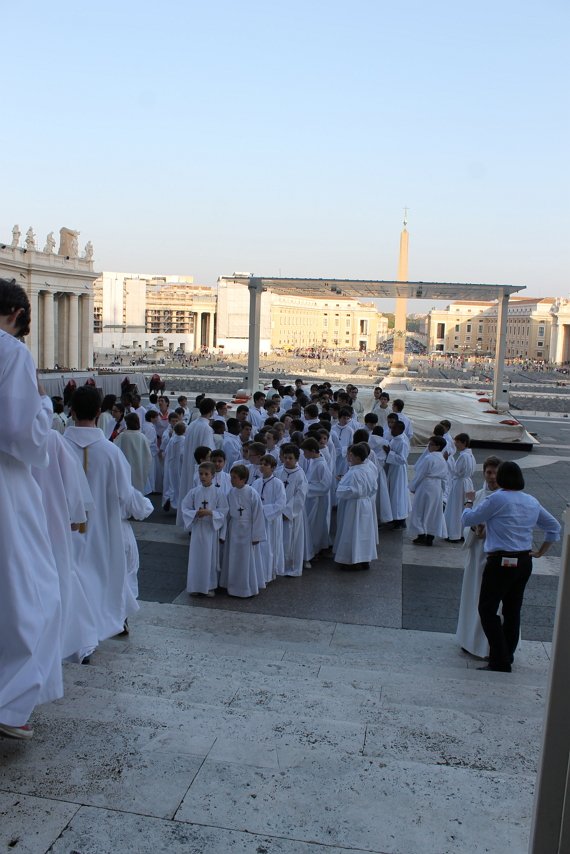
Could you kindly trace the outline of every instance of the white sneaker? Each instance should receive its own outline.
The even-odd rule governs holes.
[[[33,728],[27,724],[20,726],[12,726],[4,724],[0,724],[0,735],[1,735],[17,739],[29,739],[33,736],[34,732]]]
[[[312,567],[312,565],[310,561],[304,561],[303,566],[304,569],[311,569]]]

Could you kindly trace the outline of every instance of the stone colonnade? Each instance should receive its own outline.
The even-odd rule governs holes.
[[[37,319],[37,360],[40,367],[50,369],[56,364],[69,369],[84,369],[93,366],[92,330],[93,326],[93,294],[79,294],[72,292],[55,292],[41,289],[37,294],[37,304],[31,308]]]
[[[195,346],[196,350],[206,347],[211,351],[215,345],[215,312],[209,311],[200,311],[197,315],[196,319],[197,323],[195,327]]]

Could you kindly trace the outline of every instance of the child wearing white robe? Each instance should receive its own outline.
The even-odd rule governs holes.
[[[305,505],[305,564],[321,551],[329,548],[331,544],[329,531],[330,527],[331,505],[330,495],[331,477],[331,472],[323,456],[321,456],[318,441],[311,436],[303,441],[301,448],[308,466],[306,475],[308,483],[308,490]]]
[[[262,503],[265,522],[266,540],[260,543],[261,558],[265,573],[265,584],[275,579],[277,575],[284,575],[283,514],[286,504],[286,494],[282,481],[275,476],[276,460],[271,454],[262,455],[259,466],[261,477],[253,483],[253,488],[259,495]]]
[[[369,443],[376,460],[378,468],[378,482],[376,498],[376,506],[378,522],[382,525],[393,521],[393,517],[385,470],[386,454],[384,447],[383,435],[381,427],[376,427],[377,434],[373,433],[369,439]]]
[[[147,440],[151,454],[151,463],[147,480],[144,490],[144,494],[148,495],[153,493],[162,492],[162,468],[159,463],[158,456],[159,451],[157,440],[157,433],[154,424],[158,417],[156,410],[150,409],[145,413],[145,419],[141,427],[141,431]]]
[[[92,507],[93,502],[88,483],[81,464],[61,435],[52,430],[48,438],[49,463],[47,467],[32,467],[32,473],[41,490],[48,528],[48,533],[51,541],[59,578],[62,611],[61,632],[62,658],[80,662],[95,649],[98,643],[98,635],[94,615],[81,579],[86,569],[76,563],[72,534],[72,526],[84,525],[87,520],[87,510]]]
[[[305,535],[304,514],[304,509],[308,486],[307,480],[304,472],[298,464],[300,454],[299,448],[291,444],[282,446],[281,455],[284,465],[276,472],[276,476],[283,482],[286,498],[286,503],[283,514],[284,571],[280,574],[296,577],[302,575],[303,568]]]
[[[350,447],[347,453],[349,468],[339,483],[337,489],[338,506],[337,519],[337,529],[333,548],[335,562],[356,569],[369,569],[371,560],[377,559],[376,537],[377,529],[374,505],[377,479],[376,474],[372,467],[366,463],[366,449],[361,443]]]
[[[125,582],[124,609],[127,610],[127,602],[138,599],[139,592],[138,581],[138,572],[140,563],[137,543],[129,518],[141,521],[150,516],[154,509],[152,502],[133,486],[129,502],[121,501],[122,521],[122,529],[127,571]],[[127,631],[127,622],[125,622],[125,631]]]
[[[164,467],[163,488],[162,505],[166,511],[171,508],[177,509],[180,489],[180,483],[185,437],[186,427],[185,421],[180,421],[175,425],[173,435],[168,442],[164,458]]]
[[[447,536],[450,542],[460,542],[463,538],[463,526],[461,520],[463,511],[466,492],[473,491],[472,476],[475,470],[475,460],[469,446],[470,439],[467,433],[460,433],[455,438],[455,444],[459,453],[456,457],[449,457],[448,462],[451,473],[451,483],[445,509],[445,518],[447,529]]]
[[[214,465],[209,461],[198,466],[200,485],[192,489],[183,499],[181,507],[185,529],[191,533],[189,552],[186,591],[191,594],[199,594],[213,596],[218,585],[220,568],[219,559],[219,540],[224,538],[228,504],[224,492],[213,485]]]
[[[214,466],[214,475],[213,484],[216,488],[221,489],[226,496],[228,495],[231,488],[231,481],[230,476],[225,470],[226,457],[222,449],[215,449],[210,456],[210,460]]]
[[[409,442],[404,432],[405,426],[402,421],[395,420],[391,428],[392,438],[384,446],[386,453],[386,475],[392,513],[394,519],[393,527],[398,528],[406,527],[405,521],[409,514],[410,502],[408,487],[407,466],[407,461],[409,453]]]
[[[144,492],[152,461],[151,453],[147,440],[141,431],[138,416],[134,413],[128,413],[125,417],[126,429],[116,437],[115,444],[123,453],[128,460],[131,470],[131,481],[136,490]]]
[[[230,473],[232,488],[227,498],[229,507],[227,529],[219,586],[227,589],[228,595],[245,598],[257,595],[260,589],[265,587],[263,568],[261,562],[259,544],[265,539],[265,524],[261,500],[256,491],[247,484],[249,473],[245,466],[234,465]]]
[[[417,461],[414,471],[414,477],[409,485],[409,490],[414,496],[409,523],[410,534],[415,535],[414,544],[419,545],[431,546],[435,536],[445,538],[447,534],[443,511],[444,497],[448,468],[443,452],[446,446],[445,438],[433,435],[428,442],[428,453]]]

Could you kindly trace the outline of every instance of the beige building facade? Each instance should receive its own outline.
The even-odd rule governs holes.
[[[96,350],[124,349],[139,350],[164,350],[190,352],[214,347],[216,319],[216,295],[213,289],[193,284],[192,276],[164,276],[140,273],[104,272],[96,281],[94,287],[95,300],[94,311],[94,344]]]
[[[386,336],[388,321],[377,309],[373,303],[363,303],[353,299],[327,296],[319,299],[266,292],[261,295],[260,340],[260,352],[267,352],[278,349],[289,350],[312,348],[359,350],[363,351],[376,349],[379,337]],[[240,283],[236,283],[229,277],[221,277],[218,281],[218,329],[217,344],[229,353],[247,352],[249,336],[249,290]]]
[[[428,316],[428,351],[464,355],[495,355],[497,324],[497,306],[496,302],[460,301],[449,304],[444,310],[432,310]],[[568,346],[565,335],[564,306],[559,326],[561,330],[560,342],[553,351],[551,341],[552,330],[555,323],[555,307],[568,301],[558,301],[553,297],[535,298],[513,296],[509,299],[506,344],[506,359],[521,358],[558,363]]]
[[[65,228],[61,228],[59,251],[55,251],[56,242],[52,232],[47,236],[43,249],[39,248],[32,227],[23,238],[18,226],[13,227],[11,242],[0,245],[0,278],[14,278],[26,291],[31,303],[31,331],[26,340],[38,368],[49,369],[56,367],[71,369],[85,369],[93,366],[93,283],[97,276],[93,271],[93,246],[88,242],[80,258],[78,246],[79,232]]]

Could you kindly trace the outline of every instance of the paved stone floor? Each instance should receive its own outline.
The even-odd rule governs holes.
[[[131,621],[131,636],[102,643],[89,666],[65,665],[65,697],[34,712],[35,737],[29,744],[0,739],[0,850],[32,854],[155,854],[168,851],[174,854],[338,854],[355,851],[377,854],[522,854],[527,851],[534,782],[539,753],[557,578],[557,554],[536,563],[522,625],[523,639],[512,674],[477,672],[477,662],[459,652],[453,636],[462,564],[461,549],[448,543],[424,550],[414,549],[406,532],[382,531],[380,557],[370,572],[347,577],[328,561],[318,562],[299,579],[279,579],[254,599],[192,599],[184,593],[188,540],[159,509],[148,521],[134,524],[141,557],[141,610]],[[527,455],[511,450],[506,455],[522,460],[529,491],[559,516],[568,494],[570,447],[560,425],[540,423],[544,445]],[[486,452],[475,452],[479,465]]]

